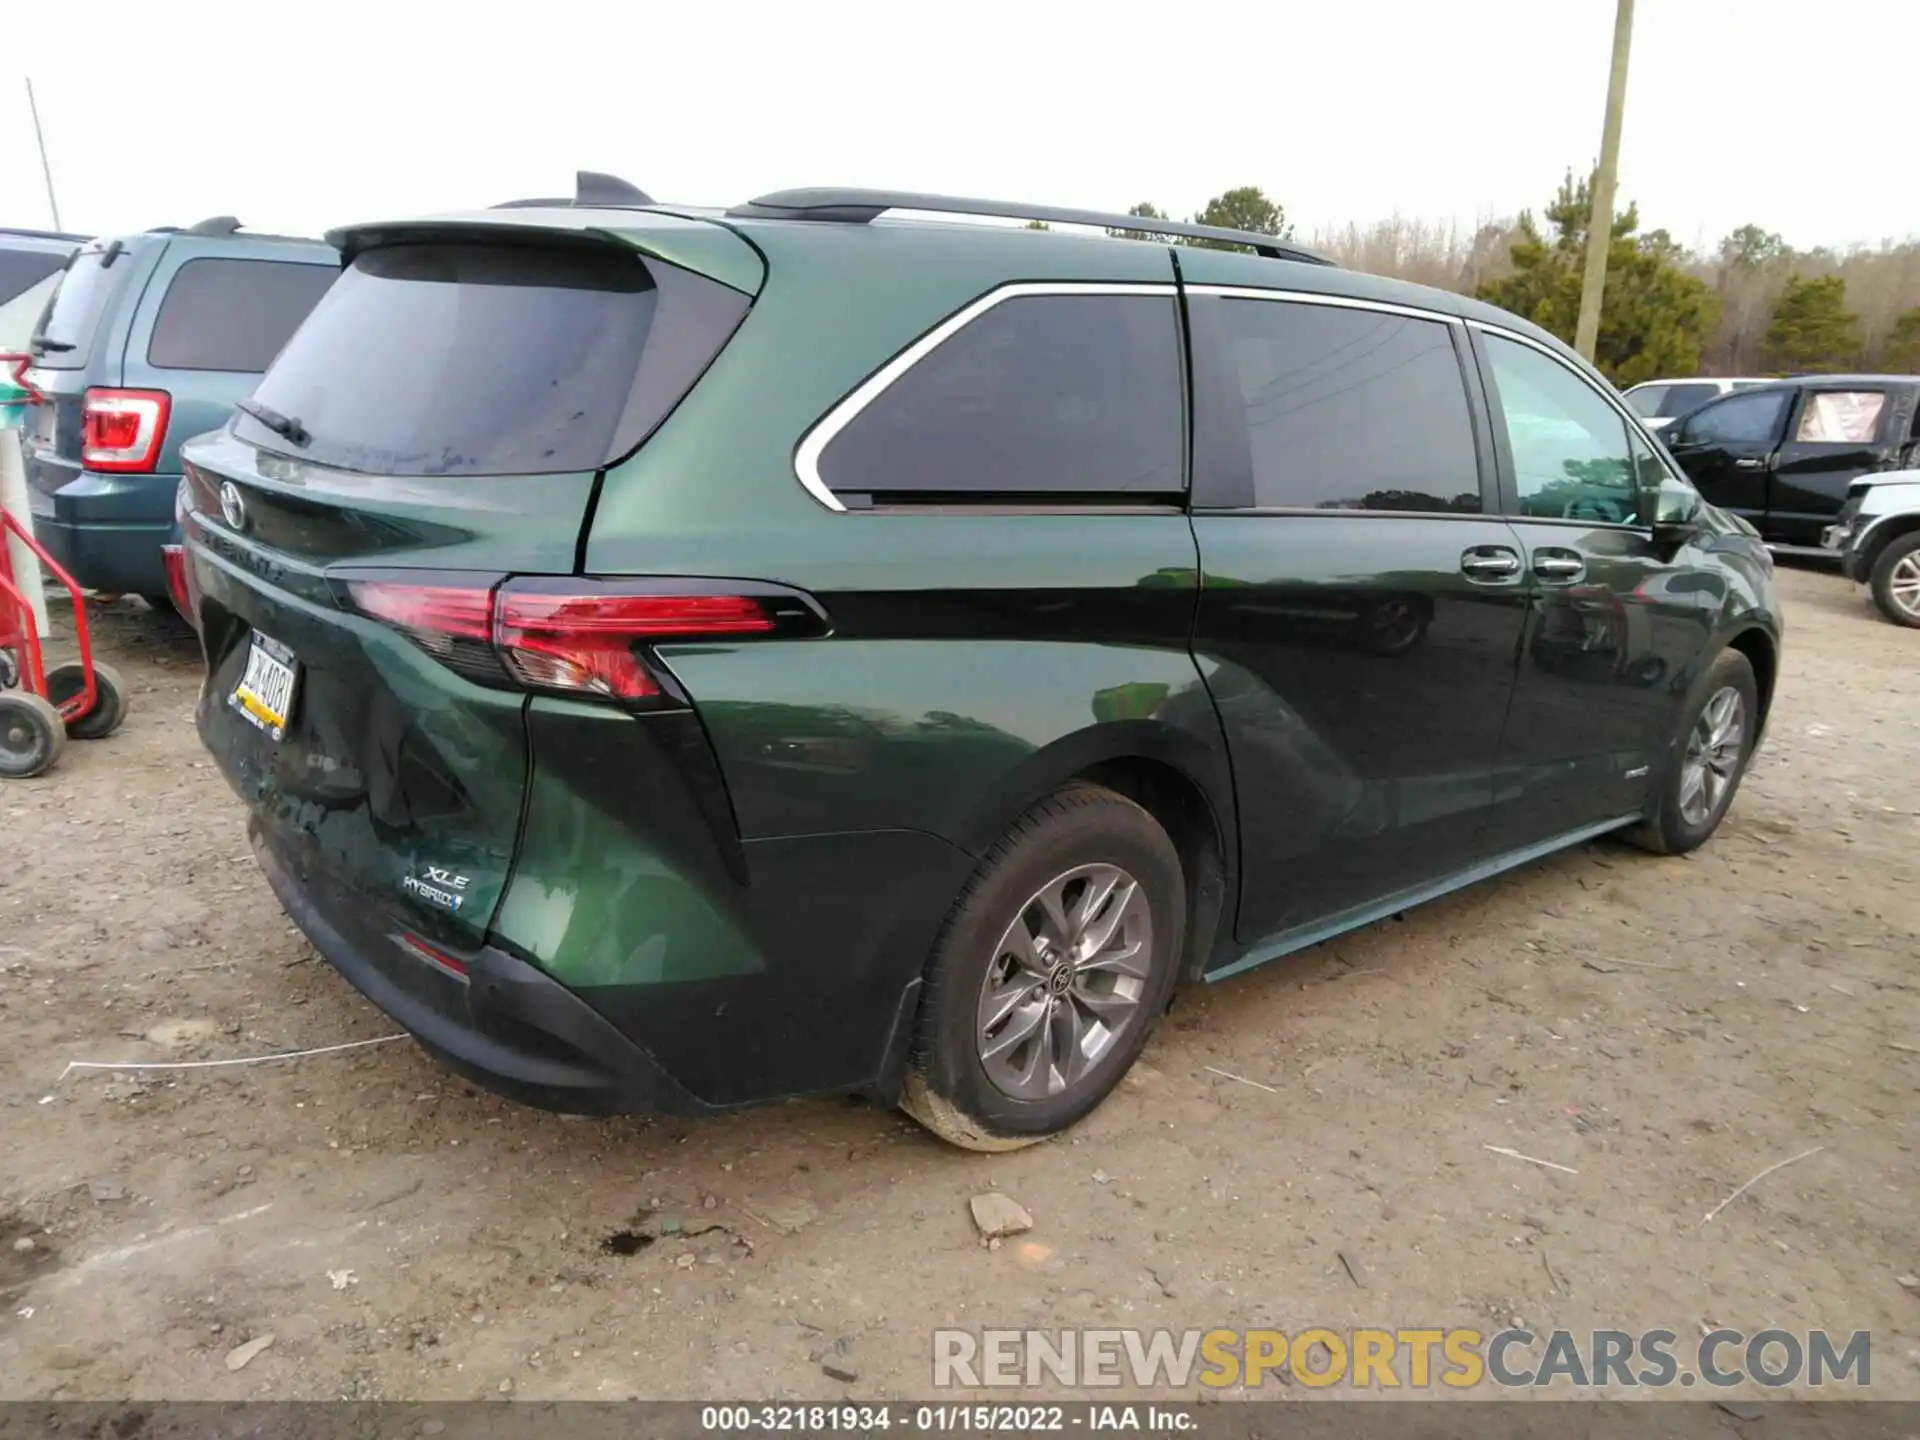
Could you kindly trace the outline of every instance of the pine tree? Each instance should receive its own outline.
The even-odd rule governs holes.
[[[1846,309],[1846,284],[1840,276],[1790,278],[1774,310],[1761,350],[1763,366],[1781,373],[1830,373],[1847,369],[1855,364],[1861,345],[1857,316]]]
[[[1291,238],[1292,228],[1286,220],[1284,209],[1266,196],[1258,187],[1245,186],[1231,189],[1211,199],[1193,220],[1195,224],[1247,231],[1283,239]],[[1235,249],[1241,248],[1228,242],[1190,241],[1206,248]]]
[[[1703,345],[1718,319],[1718,302],[1707,284],[1681,269],[1682,251],[1663,230],[1639,237],[1637,208],[1631,205],[1615,216],[1609,240],[1608,266],[1595,359],[1599,369],[1622,388],[1653,377],[1691,375],[1699,370]],[[1576,183],[1570,172],[1543,213],[1553,232],[1545,236],[1529,211],[1522,214],[1509,250],[1512,273],[1478,286],[1478,296],[1529,319],[1571,344],[1577,324],[1591,204],[1590,180]]]
[[[1882,353],[1882,367],[1893,373],[1920,373],[1920,306],[1903,312],[1896,318],[1885,342]]]

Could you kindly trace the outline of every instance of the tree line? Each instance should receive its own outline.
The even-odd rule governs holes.
[[[1607,284],[1595,363],[1621,387],[1662,376],[1827,373],[1849,371],[1920,372],[1920,238],[1839,252],[1826,247],[1798,251],[1776,234],[1749,223],[1725,237],[1710,255],[1690,251],[1663,229],[1642,230],[1635,204],[1615,213],[1609,241]],[[1568,174],[1538,220],[1531,211],[1468,228],[1401,219],[1318,230],[1307,243],[1342,265],[1476,296],[1522,315],[1571,343],[1577,318],[1590,215],[1591,181]],[[1252,185],[1214,196],[1191,221],[1291,239],[1293,232],[1282,207]],[[1170,218],[1145,201],[1127,213],[1147,218]],[[1115,229],[1113,234],[1145,239],[1144,232]]]

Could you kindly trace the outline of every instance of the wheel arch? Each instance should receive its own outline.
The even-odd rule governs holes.
[[[1239,864],[1239,836],[1232,777],[1222,737],[1210,744],[1201,729],[1148,718],[1104,721],[1059,738],[1033,752],[1003,776],[950,832],[947,838],[978,860],[1035,802],[1075,782],[1104,786],[1140,805],[1169,833],[1187,875],[1187,922],[1179,984],[1205,973],[1216,947],[1232,935],[1222,922],[1235,914]],[[903,992],[881,1069],[869,1092],[884,1103],[898,1103],[919,1011],[925,999],[924,976],[933,954],[929,951]]]
[[[1735,632],[1726,641],[1726,648],[1734,649],[1746,657],[1754,672],[1760,707],[1759,730],[1764,734],[1776,685],[1778,661],[1778,644],[1774,636],[1762,627],[1752,626]]]
[[[1202,972],[1220,935],[1222,917],[1231,915],[1238,874],[1238,829],[1231,775],[1223,744],[1209,747],[1201,736],[1183,727],[1149,719],[1103,722],[1050,743],[1029,756],[966,819],[956,840],[972,854],[983,854],[1028,807],[1074,781],[1100,785],[1121,794],[1148,811],[1173,840],[1188,878],[1186,947],[1182,960],[1183,979]]]
[[[1859,552],[1858,573],[1861,580],[1870,582],[1874,570],[1885,551],[1895,541],[1920,530],[1920,511],[1909,511],[1888,516],[1872,525],[1868,533],[1868,542]]]
[[[1188,773],[1163,760],[1136,755],[1100,762],[1070,779],[1095,784],[1119,793],[1145,809],[1167,833],[1179,853],[1186,884],[1186,924],[1180,974],[1181,984],[1203,975],[1218,944],[1233,872],[1228,858],[1233,846],[1203,788]]]

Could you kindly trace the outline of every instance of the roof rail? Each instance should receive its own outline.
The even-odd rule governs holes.
[[[229,236],[235,234],[241,227],[241,223],[237,217],[230,215],[223,215],[204,219],[191,226],[187,227],[184,233],[200,236]]]
[[[832,188],[810,188],[771,192],[727,211],[734,218],[782,219],[865,224],[891,210],[908,210],[1079,225],[1248,246],[1262,256],[1326,265],[1335,263],[1316,253],[1263,233],[1114,213],[913,192]]]
[[[490,208],[615,208],[653,205],[655,201],[642,190],[617,176],[584,170],[576,172],[576,190],[572,199],[554,198],[532,198],[503,202]]]

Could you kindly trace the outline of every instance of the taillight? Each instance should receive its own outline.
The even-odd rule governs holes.
[[[710,589],[712,582],[620,582],[598,582],[576,578],[530,577],[494,584],[486,577],[461,578],[437,574],[430,583],[394,578],[341,578],[354,609],[404,630],[415,642],[472,680],[632,702],[675,701],[644,646],[658,642],[736,637],[818,635],[826,629],[819,612],[794,593],[767,586],[749,593]]]
[[[530,593],[502,590],[495,614],[494,643],[523,683],[539,688],[583,691],[631,701],[660,694],[660,685],[637,652],[637,642],[651,639],[770,634],[776,626],[772,616],[753,597],[729,595],[700,596]]]
[[[82,463],[85,468],[109,473],[148,473],[154,470],[161,451],[170,414],[171,397],[166,391],[96,388],[85,391],[82,419]]]
[[[188,570],[184,546],[179,544],[166,544],[161,547],[169,595],[176,610],[191,623],[195,620],[195,608],[189,587]]]
[[[420,632],[425,640],[440,638],[491,642],[493,595],[491,584],[477,588],[454,585],[422,585],[394,582],[366,581],[349,583],[349,589],[359,609],[411,632]]]

